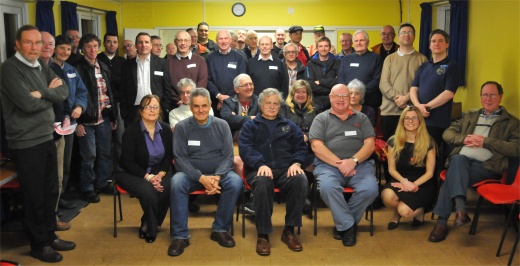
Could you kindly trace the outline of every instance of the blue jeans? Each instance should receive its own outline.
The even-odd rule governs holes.
[[[190,237],[188,227],[188,200],[190,192],[205,188],[202,184],[191,179],[184,172],[177,172],[172,176],[170,187],[170,215],[172,239],[187,239]],[[218,203],[215,219],[212,226],[212,230],[216,232],[228,232],[231,228],[235,205],[239,196],[242,191],[243,183],[240,177],[234,171],[230,171],[220,179],[219,185],[221,189],[220,199]]]
[[[101,189],[107,185],[107,180],[111,178],[112,172],[111,146],[112,132],[110,120],[107,116],[102,123],[94,126],[84,125],[86,135],[82,137],[78,137],[81,159],[81,169],[80,173],[81,191],[84,192],[92,191],[96,188]]]
[[[316,178],[321,197],[325,204],[330,208],[337,231],[343,231],[348,229],[361,220],[364,212],[368,206],[372,203],[379,193],[377,181],[375,176],[374,161],[370,160],[363,162],[356,166],[357,174],[351,177],[344,177],[338,169],[323,162],[316,158],[314,174]],[[343,195],[343,190],[346,186],[354,188],[354,193],[347,203]]]
[[[439,193],[438,199],[433,211],[433,212],[441,217],[448,219],[450,216],[454,206],[453,199],[458,196],[466,197],[467,190],[474,184],[486,179],[492,178],[499,179],[500,175],[488,170],[484,168],[482,162],[473,160],[463,155],[451,155],[449,166],[446,173],[446,177],[444,184]]]

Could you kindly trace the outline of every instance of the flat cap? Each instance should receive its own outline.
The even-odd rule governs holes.
[[[289,29],[289,33],[293,33],[298,31],[302,31],[303,33],[303,28],[300,26],[294,25],[296,26],[291,26]]]

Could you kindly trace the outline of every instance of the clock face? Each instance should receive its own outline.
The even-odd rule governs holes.
[[[244,4],[240,3],[235,3],[232,7],[232,11],[235,16],[239,17],[244,15],[246,10]]]

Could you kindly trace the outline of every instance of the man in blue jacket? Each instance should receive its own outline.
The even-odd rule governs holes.
[[[259,255],[270,255],[270,247],[268,234],[272,233],[272,224],[271,217],[273,210],[274,187],[277,187],[285,192],[287,197],[286,207],[285,226],[281,239],[293,251],[301,251],[303,248],[300,242],[294,234],[294,226],[301,227],[303,207],[308,190],[308,181],[300,165],[306,161],[307,148],[304,142],[303,134],[299,127],[289,120],[280,116],[279,112],[282,101],[282,94],[277,90],[269,87],[259,95],[259,103],[261,114],[243,125],[239,138],[239,151],[245,167],[245,175],[247,183],[251,185],[253,194],[253,204],[256,215],[256,225],[258,236],[256,251]]]

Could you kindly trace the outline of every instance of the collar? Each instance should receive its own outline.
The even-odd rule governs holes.
[[[258,61],[267,61],[271,60],[269,61],[274,61],[272,55],[273,54],[270,54],[268,59],[264,59],[261,55],[260,53],[258,56]]]
[[[231,47],[230,47],[224,52],[223,53],[220,49],[218,50],[220,54],[221,54],[225,55],[230,53],[231,49]]]
[[[397,50],[398,55],[402,57],[403,56],[412,54],[412,53],[416,52],[415,49],[412,49],[412,51],[408,53],[405,53],[407,54],[401,52],[399,47]]]
[[[349,118],[350,116],[355,114],[356,113],[349,108],[348,110],[348,114]],[[329,113],[333,115],[338,116],[333,110],[331,107],[328,111],[329,111]]]
[[[188,55],[186,56],[190,61],[192,57],[192,53],[191,50],[190,50]],[[181,60],[183,58],[179,53],[175,53],[177,54],[175,55],[178,60]]]
[[[143,62],[150,62],[151,60],[151,53],[150,53]],[[138,55],[136,57],[136,61],[137,63],[141,62]]]
[[[500,107],[495,111],[488,115],[486,113],[484,109],[485,108],[482,108],[481,113],[481,115],[487,118],[495,116],[499,116],[501,115],[503,111],[503,107],[502,106],[498,106]]]
[[[155,133],[157,133],[162,131],[162,128],[159,122],[156,121],[156,125],[154,134]],[[144,124],[142,120],[140,120],[140,125],[142,133],[143,132],[149,133]]]
[[[15,57],[25,64],[29,66],[30,67],[35,68],[39,67],[37,68],[41,69],[41,66],[38,60],[34,60],[36,61],[33,63],[32,63],[27,60],[17,51],[15,54]]]

